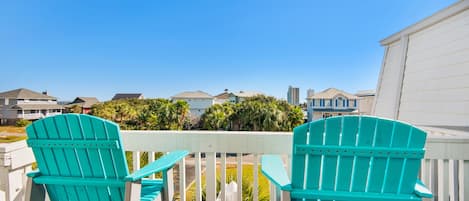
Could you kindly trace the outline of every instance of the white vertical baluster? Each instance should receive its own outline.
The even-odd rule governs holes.
[[[448,191],[448,160],[440,159],[438,161],[438,200],[440,201],[444,201],[448,200],[449,196]]]
[[[238,153],[237,156],[237,185],[238,201],[242,201],[242,169],[243,169],[242,162],[242,153]]]
[[[186,196],[185,192],[186,186],[185,182],[186,184],[185,163],[185,158],[182,158],[180,162],[179,163],[179,185],[180,201],[186,201]]]
[[[427,159],[422,159],[421,163],[420,174],[420,179],[424,184],[428,184],[426,176],[427,172],[426,167],[427,169],[426,160]]]
[[[455,187],[454,168],[454,160],[449,160],[448,163],[448,183],[449,199],[452,200],[450,201],[455,200]]]
[[[434,164],[436,160],[430,159],[429,158],[428,169],[428,183],[426,183],[426,184],[430,190],[431,191],[433,192],[434,196],[436,196],[436,189],[434,187],[434,181],[435,177],[434,176],[436,173],[434,168]]]
[[[258,182],[258,170],[259,172],[258,165],[258,154],[254,154],[254,158],[253,171],[253,189],[253,201],[258,201]]]
[[[269,185],[270,193],[269,191],[270,195],[270,201],[275,201],[276,199],[276,188],[274,184],[273,183],[269,181]]]
[[[208,152],[207,154],[206,152],[206,200],[209,201],[215,201],[216,199],[216,153],[212,152]]]
[[[467,198],[469,199],[469,160],[460,160],[459,163],[459,200],[464,201],[466,197]]]
[[[155,152],[148,152],[148,164],[149,164],[155,161]],[[153,174],[149,177],[152,179],[156,178],[155,177],[155,174]]]
[[[221,187],[220,185],[221,191],[221,196],[220,194],[221,200],[221,201],[225,201],[226,199],[226,153],[221,153],[221,160],[220,164],[221,176],[220,181]]]
[[[195,157],[195,172],[196,194],[196,201],[202,201],[202,194],[201,177],[202,172],[201,169],[201,154],[200,152],[196,152],[195,155],[196,159]]]
[[[139,170],[140,168],[140,152],[134,151],[136,152],[132,152],[133,164],[133,171]]]

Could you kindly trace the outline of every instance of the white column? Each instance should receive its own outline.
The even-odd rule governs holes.
[[[196,192],[196,201],[202,201],[202,194],[201,177],[202,172],[201,167],[201,154],[200,152],[196,152],[195,155],[195,174]]]
[[[243,167],[242,162],[242,155],[243,154],[239,153],[237,155],[237,185],[238,201],[243,201],[242,196],[242,171]]]
[[[185,158],[182,158],[180,162],[179,163],[179,185],[180,201],[186,201],[186,196],[185,192],[186,186],[185,182],[186,184],[185,164]]]
[[[226,199],[226,153],[221,153],[221,157],[220,168],[221,173],[220,184],[221,184],[220,189],[221,189],[220,196],[221,201],[225,201]]]
[[[206,200],[209,201],[215,201],[216,199],[216,154],[213,152],[210,152],[206,153]]]

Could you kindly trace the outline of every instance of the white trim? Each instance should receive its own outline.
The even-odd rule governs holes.
[[[381,46],[386,46],[396,41],[400,40],[402,35],[409,35],[431,26],[457,14],[469,9],[469,0],[462,0],[428,17],[416,23],[405,28],[399,32],[395,33],[392,35],[380,41]]]
[[[394,117],[394,119],[398,119],[399,115],[400,103],[401,102],[402,90],[404,78],[406,64],[408,47],[409,38],[408,35],[402,35],[400,40],[401,44],[401,54],[399,70],[397,88],[398,90],[396,95]]]
[[[376,87],[375,97],[373,102],[372,111],[371,109],[371,114],[375,115],[375,110],[377,101],[379,97],[380,93],[381,86],[383,75],[384,70],[386,62],[388,55],[389,50],[389,46],[385,46],[385,48],[383,58],[379,75],[378,83]]]

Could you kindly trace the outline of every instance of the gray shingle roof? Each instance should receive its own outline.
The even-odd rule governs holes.
[[[214,97],[207,93],[199,90],[197,91],[188,91],[177,94],[171,97],[173,99],[177,99],[192,98],[209,99],[213,99]]]
[[[115,94],[113,98],[112,99],[112,100],[125,99],[137,99],[143,97],[143,94],[141,93],[119,93]]]
[[[66,107],[70,107],[74,105],[79,105],[80,107],[87,108],[91,108],[91,106],[97,103],[99,103],[99,100],[97,98],[93,97],[77,97],[73,102],[67,105],[66,106]]]
[[[306,98],[309,99],[331,99],[340,94],[344,96],[348,99],[358,99],[358,97],[354,95],[338,89],[334,88],[329,88],[321,92],[315,94],[312,96]]]
[[[0,93],[0,97],[5,98],[27,99],[39,99],[52,100],[56,100],[56,98],[51,96],[45,95],[41,93],[36,92],[28,89],[22,88],[21,88],[13,90]]]

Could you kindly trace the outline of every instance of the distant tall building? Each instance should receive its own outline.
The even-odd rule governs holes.
[[[300,88],[296,87],[289,86],[287,95],[287,99],[288,103],[295,105],[299,105],[299,89]]]
[[[312,89],[308,89],[307,92],[307,96],[305,97],[312,97],[314,94],[314,90]]]

